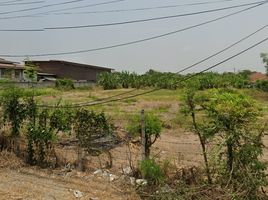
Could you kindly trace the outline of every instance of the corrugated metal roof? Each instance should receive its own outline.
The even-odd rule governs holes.
[[[7,69],[24,69],[24,66],[19,64],[18,62],[9,61],[4,59],[0,58],[0,68]]]
[[[36,60],[34,61],[30,61],[33,63],[43,63],[56,62],[66,64],[77,66],[92,68],[97,69],[104,69],[113,70],[112,68],[104,67],[103,67],[92,65],[85,64],[72,62],[61,60],[53,60],[45,61],[39,60],[41,61]]]

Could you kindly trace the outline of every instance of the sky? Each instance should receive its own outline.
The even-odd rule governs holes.
[[[239,14],[189,30],[164,37],[136,44],[98,51],[69,55],[37,57],[29,56],[29,60],[64,60],[112,68],[118,71],[134,71],[141,74],[151,69],[161,71],[176,72],[228,46],[255,31],[268,23],[268,3]],[[73,26],[119,22],[175,15],[219,8],[261,1],[259,0],[231,0],[227,1],[213,0],[123,0],[105,4],[108,0],[81,0],[76,2],[59,5],[47,6],[48,5],[66,2],[72,0],[0,0],[0,30],[7,29],[42,29],[46,27]],[[124,43],[159,35],[207,21],[248,7],[237,8],[215,12],[190,16],[138,23],[104,27],[98,27],[78,29],[50,30],[35,32],[0,32],[0,55],[24,55],[54,53],[83,50],[96,48]],[[268,41],[244,54],[215,68],[214,71],[222,72],[229,71],[238,71],[246,69],[262,72],[266,71],[260,57],[260,53],[268,51]],[[267,28],[245,41],[212,59],[201,64],[183,73],[197,72],[213,65],[241,51],[268,36],[268,26]],[[91,13],[100,11],[130,9],[198,3],[200,2],[212,2],[214,3],[185,6],[179,6],[171,8],[133,11],[100,13]],[[15,58],[1,57],[5,59],[22,62],[26,57]]]

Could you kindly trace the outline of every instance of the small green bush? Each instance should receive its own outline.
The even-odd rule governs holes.
[[[23,96],[23,94],[22,90],[18,88],[13,87],[7,89],[2,93],[1,104],[3,110],[4,118],[4,122],[7,122],[11,124],[11,135],[14,136],[19,136],[19,132],[23,122],[26,117],[26,115],[25,104],[20,100]]]
[[[162,127],[162,123],[160,119],[156,116],[150,113],[146,113],[144,118],[145,124],[145,134],[149,136],[155,135],[155,136],[159,137]],[[140,135],[141,133],[141,116],[139,115],[135,115],[131,120],[127,128],[128,132],[135,136]]]
[[[143,178],[147,180],[149,185],[157,185],[163,183],[165,178],[164,175],[164,173],[161,168],[160,165],[155,162],[155,160],[151,159],[148,159],[141,161],[139,165],[139,169],[141,174]]]
[[[256,88],[266,92],[268,92],[268,81],[266,80],[258,80],[255,85]]]
[[[61,89],[66,89],[64,90],[68,89],[66,90],[70,89],[74,89],[74,85],[73,80],[69,79],[57,79],[56,84],[56,88]]]

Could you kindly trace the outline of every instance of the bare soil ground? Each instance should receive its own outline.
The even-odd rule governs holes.
[[[1,179],[0,184],[0,199],[4,200],[70,200],[77,199],[73,193],[77,190],[83,193],[82,194],[81,200],[88,200],[92,199],[105,200],[115,199],[122,200],[136,200],[140,198],[135,194],[134,190],[127,187],[126,186],[122,187],[123,183],[118,180],[115,182],[110,182],[101,177],[96,177],[92,175],[73,171],[64,175],[60,175],[56,173],[26,167],[16,169],[4,168],[0,169],[0,175]]]

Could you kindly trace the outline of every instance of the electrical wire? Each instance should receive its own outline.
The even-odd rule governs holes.
[[[144,22],[155,21],[173,18],[177,18],[181,17],[197,15],[215,12],[232,9],[246,6],[258,4],[264,2],[262,1],[258,2],[257,2],[245,4],[238,4],[240,5],[226,7],[213,9],[209,10],[200,11],[196,12],[187,13],[175,15],[166,16],[153,18],[136,20],[120,22],[110,23],[101,24],[87,25],[78,26],[58,27],[49,27],[41,29],[0,29],[0,32],[39,32],[47,30],[57,30],[74,29],[89,28],[98,27],[113,26],[118,25],[122,25],[136,23]]]
[[[175,73],[177,73],[177,74],[181,73],[198,65],[224,52],[240,43],[256,34],[265,29],[268,27],[268,24],[260,28],[248,35],[244,37],[232,44],[219,51],[218,51],[215,53],[195,63],[189,66],[184,68],[181,70]]]
[[[241,4],[239,5],[226,7],[214,9],[201,11],[197,12],[188,13],[173,15],[158,17],[153,18],[141,19],[128,21],[116,22],[112,23],[94,24],[88,25],[72,26],[68,26],[56,27],[44,28],[47,30],[56,30],[75,29],[88,28],[99,27],[103,27],[112,26],[129,24],[145,22],[155,21],[167,19],[182,17],[196,15],[210,13],[215,12],[232,9],[235,8],[243,7],[257,4],[265,2],[268,2],[266,1],[260,1],[258,2],[249,3],[245,4]]]
[[[150,37],[142,39],[124,43],[107,46],[96,48],[84,50],[73,51],[54,53],[34,54],[15,55],[5,54],[1,54],[0,57],[13,57],[11,58],[20,57],[37,57],[52,56],[67,55],[85,53],[103,50],[115,48],[140,43],[160,38],[163,38],[167,36],[176,34],[180,32],[181,32],[195,28],[221,20],[227,18],[231,16],[236,15],[263,5],[267,3],[268,1],[265,1],[265,2],[252,6],[248,8],[237,11],[220,17],[210,20],[191,26],[173,31],[163,34]]]
[[[1,2],[0,4],[2,4],[13,3],[22,1],[24,0],[12,0],[10,1]]]
[[[85,8],[92,7],[92,4],[88,4],[90,5],[85,5],[68,8],[65,8],[54,10],[49,11],[35,14],[33,15],[41,15],[39,14],[45,15],[50,13],[63,11],[68,10],[84,9]],[[114,1],[110,1],[94,4],[97,5],[105,5],[115,3],[122,2],[126,0],[112,0]]]
[[[194,3],[180,4],[171,5],[161,6],[144,7],[140,8],[124,9],[105,10],[93,11],[73,12],[55,13],[51,13],[51,14],[58,15],[66,15],[83,14],[94,14],[111,13],[129,12],[138,11],[155,10],[161,9],[165,9],[181,7],[194,6],[199,5],[212,4],[226,2],[237,1],[235,0],[220,0],[218,1],[212,1]],[[49,14],[48,12],[47,14]]]
[[[194,6],[198,5],[213,4],[223,2],[235,1],[233,0],[219,0],[217,1],[212,1],[214,2],[209,1],[203,2],[191,3],[183,4],[168,6],[164,6],[148,7],[144,8],[128,9],[116,10],[114,11],[113,9],[112,12],[117,12],[136,11],[148,10],[157,9],[169,8],[176,7]],[[41,13],[44,14],[49,14],[54,12],[58,12],[62,11],[78,9],[83,8],[85,8],[82,6],[78,7],[70,8],[58,9],[60,10],[49,11],[45,13]],[[107,11],[110,12],[111,12],[111,11]],[[86,7],[88,6],[84,6]]]
[[[36,1],[34,2],[24,2],[10,3],[0,4],[0,6],[12,6],[25,5],[29,5],[36,4],[45,3],[45,1]]]
[[[69,4],[80,2],[85,1],[87,0],[71,0],[73,1],[68,1],[64,2],[51,4],[45,5],[40,6],[36,7],[23,9],[10,11],[0,12],[0,14],[7,14],[16,13],[28,11],[37,10],[50,7]]]
[[[11,19],[21,18],[28,17],[40,17],[39,15],[45,14],[51,12],[45,11],[47,12],[42,12],[34,14],[23,15],[17,16],[13,16],[1,17],[0,20]],[[86,6],[88,7],[92,7],[101,5],[105,5],[119,2],[123,1],[127,1],[125,0],[112,0],[114,1],[109,1],[98,3],[90,4]],[[56,4],[53,4],[45,6],[46,7],[56,6]],[[39,8],[37,7],[39,9],[44,8],[44,6],[40,6]],[[86,1],[84,0],[76,0],[79,1]],[[29,9],[27,10],[28,12],[29,10]],[[26,10],[22,10],[25,11],[26,11]],[[21,9],[20,11],[22,11]],[[84,6],[83,7],[84,9]]]
[[[250,34],[242,38],[228,46],[221,50],[216,52],[209,56],[189,66],[184,68],[181,70],[176,72],[175,74],[178,74],[194,67],[197,65],[202,63],[224,52],[235,46],[240,43],[256,34],[268,27],[268,23],[267,25],[263,26]],[[98,99],[97,101],[93,101],[87,102],[85,103],[94,103],[94,102],[107,100],[115,97],[122,96],[126,94],[133,93],[133,92],[139,90],[137,89],[133,89],[133,90],[125,92],[120,93],[116,95],[107,97],[106,98]]]
[[[112,99],[100,102],[95,103],[91,103],[87,104],[86,103],[82,104],[74,104],[66,106],[62,106],[44,105],[38,105],[38,107],[53,108],[71,108],[88,107],[92,106],[101,105],[108,103],[120,101],[136,97],[148,94],[161,90],[160,88],[156,88],[154,89],[136,94],[125,97],[120,98],[116,99]],[[268,41],[268,37],[266,37],[266,38],[260,41],[241,51],[219,62],[211,66],[192,75],[185,77],[185,78],[178,81],[174,84],[175,86],[179,84],[195,77],[198,76],[203,73],[217,67],[218,66],[228,61],[233,59],[246,52],[254,48],[267,41]]]

